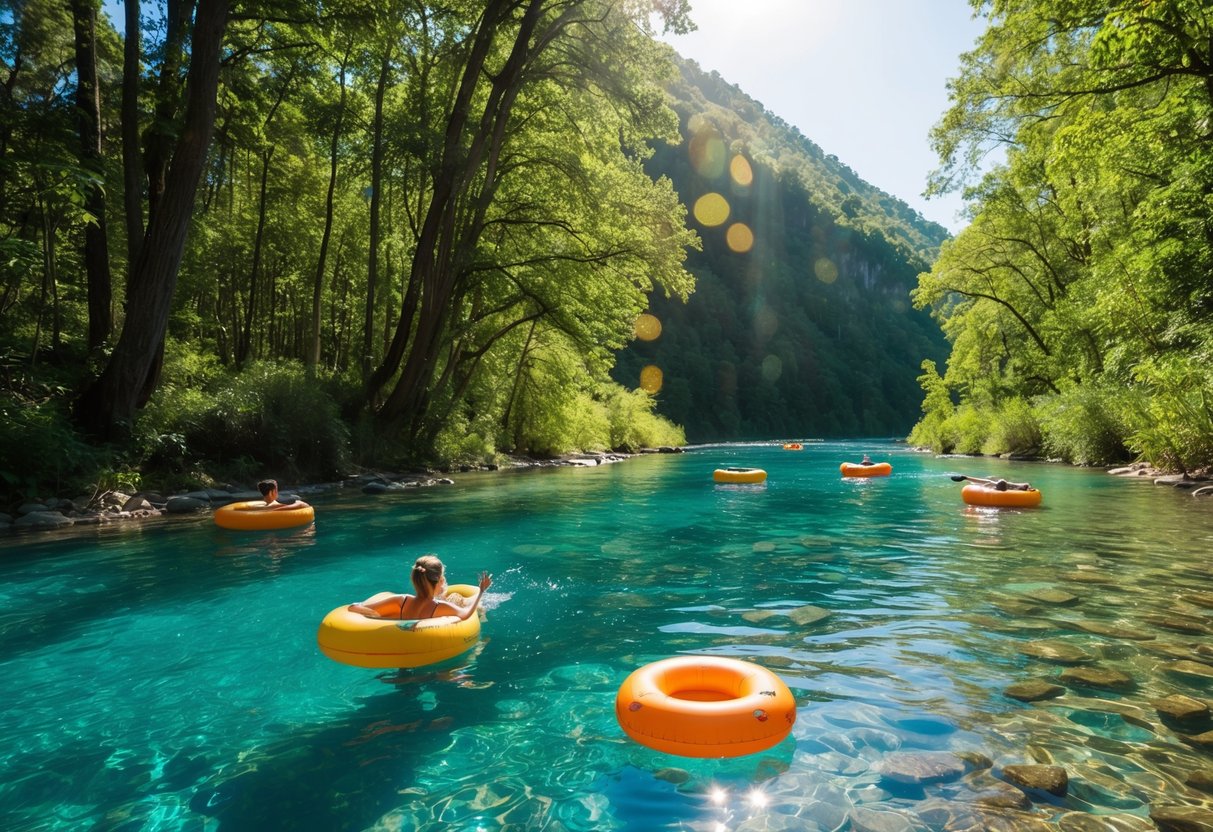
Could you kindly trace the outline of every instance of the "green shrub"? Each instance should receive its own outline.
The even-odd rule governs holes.
[[[649,394],[639,389],[630,391],[613,384],[607,396],[606,409],[609,425],[609,442],[612,449],[632,451],[647,447],[684,445],[686,441],[683,429],[653,412],[657,401]]]
[[[935,363],[929,360],[924,360],[921,366],[923,373],[917,379],[925,394],[922,406],[923,416],[911,431],[906,441],[911,444],[930,448],[937,453],[950,453],[954,449],[955,439],[953,431],[949,424],[955,412],[950,392],[942,377],[938,374]]]
[[[983,453],[992,455],[1006,453],[1033,455],[1038,454],[1042,446],[1042,439],[1040,426],[1030,404],[1020,397],[1014,397],[1003,402],[999,407],[989,426],[989,434],[982,449]]]
[[[0,432],[0,489],[9,501],[14,502],[34,497],[63,496],[78,496],[90,488],[96,477],[110,464],[110,451],[91,446],[76,432],[65,411],[63,399],[54,399],[32,402],[8,392],[0,392],[0,422],[5,426]]]
[[[1171,355],[1144,362],[1137,367],[1134,377],[1145,385],[1147,392],[1131,400],[1132,423],[1128,443],[1131,448],[1161,467],[1179,471],[1190,471],[1209,464],[1213,457],[1213,382],[1207,370],[1209,358],[1196,355]]]
[[[1049,455],[1075,464],[1104,465],[1126,460],[1130,456],[1127,448],[1128,426],[1126,418],[1127,392],[1106,385],[1089,384],[1072,387],[1058,394],[1039,397],[1032,407],[1039,423],[1045,451]]]
[[[349,432],[331,395],[317,378],[310,378],[304,368],[296,363],[259,362],[237,375],[223,379],[200,400],[180,391],[170,395],[180,408],[163,435],[182,434],[187,448],[201,457],[248,470],[254,467],[288,478],[333,477],[347,468],[349,453]]]
[[[964,454],[981,454],[986,445],[991,425],[991,413],[971,403],[964,403],[956,410],[951,418],[947,420],[945,427],[953,438],[952,446],[954,452]]]

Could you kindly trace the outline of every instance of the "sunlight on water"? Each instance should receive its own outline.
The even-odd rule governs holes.
[[[6,830],[475,829],[1150,829],[1152,808],[1202,806],[1209,797],[1195,786],[1209,759],[1192,737],[1210,729],[1207,714],[1180,724],[1159,715],[1158,701],[1181,695],[1202,704],[1213,687],[1213,517],[1188,494],[1078,469],[991,460],[938,459],[889,444],[812,443],[796,454],[762,444],[712,446],[600,467],[457,476],[457,484],[368,498],[358,493],[316,495],[316,526],[294,532],[226,533],[201,516],[0,542],[0,731],[0,826]],[[791,688],[799,707],[792,735],[769,751],[737,759],[695,760],[659,753],[627,740],[614,719],[614,695],[622,680],[641,664],[688,652],[744,658],[773,669]],[[480,644],[457,660],[412,671],[367,671],[330,662],[316,650],[316,627],[328,609],[384,589],[404,590],[411,561],[428,550],[443,556],[453,582],[472,582],[481,568],[495,573]],[[1030,511],[964,507],[954,472],[1029,479],[1044,491],[1044,506]],[[1003,766],[1029,763],[1064,766],[1071,784],[1064,797],[1024,796],[1001,776]],[[866,451],[893,464],[893,476],[874,480],[842,479],[837,465]],[[890,775],[899,765],[955,760],[956,772],[918,785]],[[761,466],[770,476],[761,486],[715,485],[713,469]],[[1032,679],[1061,687],[1056,697],[1025,703],[1003,692]]]

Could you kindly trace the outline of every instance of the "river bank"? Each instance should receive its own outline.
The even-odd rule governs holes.
[[[0,533],[52,531],[79,526],[100,525],[172,515],[192,515],[209,512],[229,503],[261,499],[260,493],[250,483],[206,486],[166,494],[156,490],[106,490],[73,498],[50,497],[23,501],[9,512],[0,512]],[[642,449],[636,453],[614,452],[585,452],[547,459],[523,457],[506,457],[501,462],[477,466],[463,465],[454,468],[395,472],[365,470],[351,473],[337,481],[297,485],[281,484],[281,499],[285,502],[343,489],[356,489],[373,496],[420,488],[455,484],[448,474],[478,471],[519,471],[549,467],[592,467],[617,462],[643,454],[683,452],[680,447]]]

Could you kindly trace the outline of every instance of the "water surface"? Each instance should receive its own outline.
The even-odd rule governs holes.
[[[1176,670],[1176,661],[1212,662],[1213,512],[1186,493],[1063,466],[930,457],[893,445],[815,443],[796,453],[769,446],[718,446],[593,468],[460,475],[456,484],[374,497],[339,490],[313,498],[318,522],[299,532],[241,533],[218,529],[205,517],[136,523],[0,541],[0,827],[7,830],[820,829],[1149,829],[1151,808],[1204,806],[1209,796],[1185,782],[1210,759],[1161,720],[1152,702],[1173,693],[1204,699],[1210,679]],[[630,671],[647,662],[687,652],[734,656],[762,663],[788,683],[799,704],[793,735],[765,753],[729,760],[689,760],[652,751],[628,740],[614,721],[614,692]],[[481,568],[496,575],[481,643],[472,653],[434,668],[388,673],[336,665],[315,648],[316,625],[331,608],[385,589],[404,590],[411,561],[427,551],[441,555],[453,582],[472,582]],[[949,472],[1032,480],[1046,495],[1039,510],[966,508]],[[1127,690],[1068,685],[1058,698],[1026,704],[1003,694],[1009,685],[1031,679],[1056,680],[1072,666],[1124,671],[1133,681]],[[968,773],[926,786],[897,784],[881,774],[905,755],[944,751],[964,755]],[[1000,768],[1024,762],[1062,765],[1071,777],[1068,795],[1010,799]],[[837,465],[867,450],[895,466],[890,479],[842,480]],[[760,466],[770,473],[764,486],[716,486],[710,472],[728,465]]]

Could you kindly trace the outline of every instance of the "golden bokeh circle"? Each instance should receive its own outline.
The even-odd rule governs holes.
[[[720,193],[712,192],[704,195],[697,199],[693,207],[692,212],[696,220],[702,225],[708,227],[715,227],[721,225],[728,219],[730,212],[730,207],[728,202]]]
[[[824,283],[831,284],[836,281],[838,274],[838,268],[832,261],[827,258],[819,258],[814,265],[814,272],[818,280]]]
[[[745,187],[749,186],[753,180],[753,172],[751,166],[746,158],[741,155],[735,155],[729,164],[730,175],[732,179],[737,185]]]
[[[661,389],[663,382],[663,373],[660,368],[653,365],[647,365],[641,370],[640,377],[640,388],[651,394],[655,394]]]
[[[753,231],[744,223],[734,223],[726,230],[726,242],[731,251],[738,253],[746,253],[753,247],[754,239]]]
[[[650,313],[642,313],[636,320],[634,326],[634,330],[636,338],[643,341],[652,341],[658,338],[662,331],[662,325],[659,319]]]

